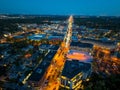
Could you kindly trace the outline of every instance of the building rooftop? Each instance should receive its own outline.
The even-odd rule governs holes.
[[[28,39],[38,41],[45,38],[47,36],[44,34],[34,34],[30,36],[29,35]]]
[[[64,37],[63,36],[59,36],[55,35],[57,36],[50,36],[49,35],[48,40],[63,40]]]
[[[114,41],[105,41],[92,39],[85,38],[81,39],[82,40],[80,41],[84,43],[85,42],[89,43],[103,47],[111,49],[113,49],[117,46],[116,45]]]
[[[76,36],[72,36],[72,41],[77,42],[78,42],[78,37]]]
[[[52,46],[49,44],[42,44],[38,47],[41,49],[48,49]]]
[[[34,72],[33,70],[33,72],[29,79],[31,81],[40,81],[40,80],[43,76],[46,70],[50,64],[52,59],[54,56],[56,52],[57,51],[50,51],[46,56],[35,70]]]
[[[66,60],[66,62],[62,72],[62,76],[64,76],[70,79],[71,79],[75,76],[81,72],[83,72],[83,73],[87,71],[91,68],[91,64],[78,61],[79,60],[71,60],[73,61]]]
[[[50,50],[58,50],[59,46],[57,45],[52,45],[50,48]]]
[[[78,42],[71,42],[71,45],[69,46],[77,46],[81,48],[92,48],[93,46],[93,44],[86,43]]]
[[[44,44],[42,44],[38,47],[41,49],[47,49],[54,50],[58,50],[59,46],[57,45]]]
[[[21,35],[17,36],[12,37],[15,39],[21,39],[25,37]]]

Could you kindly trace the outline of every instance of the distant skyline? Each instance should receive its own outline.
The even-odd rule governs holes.
[[[70,14],[75,15],[85,15],[98,16],[96,15],[105,16],[120,16],[120,0],[0,0],[0,14],[26,14],[43,15],[72,15]]]

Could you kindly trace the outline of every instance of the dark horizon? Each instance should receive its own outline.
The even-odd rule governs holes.
[[[77,16],[81,16],[85,17],[83,16],[88,17],[120,17],[120,14],[119,16],[111,15],[83,15],[73,14],[75,15],[71,14],[63,14],[65,15],[61,14],[24,14],[20,13],[22,14],[18,13],[0,13],[0,15],[16,15],[20,16],[18,15],[31,16],[71,16],[69,15]]]

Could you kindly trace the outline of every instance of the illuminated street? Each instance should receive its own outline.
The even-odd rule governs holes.
[[[48,68],[41,82],[40,89],[41,90],[58,90],[59,88],[60,82],[59,78],[61,74],[61,72],[64,66],[65,60],[65,55],[68,53],[69,49],[70,42],[72,34],[72,28],[73,18],[71,15],[68,21],[69,23],[66,36],[65,36],[64,40],[61,45],[54,57],[52,61],[50,66]]]

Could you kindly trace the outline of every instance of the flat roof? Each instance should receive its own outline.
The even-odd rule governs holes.
[[[62,76],[64,76],[70,79],[71,79],[75,76],[81,72],[83,72],[83,73],[87,71],[91,68],[91,64],[89,63],[79,62],[81,61],[75,60],[71,60],[73,61],[66,60],[65,65],[62,72]]]
[[[49,44],[41,44],[39,47],[39,48],[44,49],[48,49],[52,46]]]
[[[76,36],[72,36],[72,41],[74,41],[78,42],[78,37]]]
[[[59,46],[60,45],[51,45],[53,46],[49,49],[54,50],[58,50]]]
[[[80,42],[85,42],[89,43],[100,46],[105,47],[110,49],[114,49],[116,46],[115,42],[113,41],[105,41],[92,39],[84,38],[80,40],[82,41]]]
[[[33,72],[31,76],[29,78],[30,81],[40,81],[40,80],[43,76],[45,72],[50,64],[53,58],[56,53],[56,51],[50,51],[42,61],[39,65]]]
[[[15,36],[12,38],[19,39],[24,38],[24,36],[20,35],[16,36]]]
[[[71,45],[69,46],[77,46],[83,48],[92,48],[93,46],[93,44],[88,43],[76,42],[71,42]]]
[[[44,49],[57,50],[58,50],[59,46],[60,45],[56,45],[46,44],[41,44],[39,47],[39,48]]]
[[[59,36],[55,35],[57,36],[49,36],[48,39],[50,40],[54,40],[52,39],[57,40],[58,39],[63,40],[64,37],[63,36]]]
[[[40,40],[46,37],[46,35],[44,34],[34,34],[30,36],[28,36],[28,39],[35,40]]]

